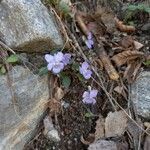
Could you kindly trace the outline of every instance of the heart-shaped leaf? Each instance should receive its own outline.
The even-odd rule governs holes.
[[[4,74],[6,73],[6,70],[4,66],[2,66],[0,70],[1,73]]]
[[[10,55],[6,60],[6,62],[10,63],[14,63],[19,61],[18,55],[14,54],[12,55]]]
[[[40,68],[40,69],[38,73],[39,77],[40,76],[44,75],[48,73],[48,71],[47,67],[44,67]]]

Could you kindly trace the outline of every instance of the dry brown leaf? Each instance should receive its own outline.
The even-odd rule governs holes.
[[[144,53],[142,52],[137,51],[133,51],[127,50],[129,51],[124,51],[121,53],[117,54],[112,57],[112,59],[116,64],[118,67],[123,65],[127,63],[128,61],[133,60],[139,58],[143,58],[144,57]]]
[[[120,44],[123,48],[128,49],[128,48],[132,48],[134,43],[133,44],[134,41],[132,36],[127,36],[123,37],[123,38],[120,42]]]
[[[100,59],[96,59],[95,62],[99,65],[99,69],[102,70],[103,70],[103,66],[104,68],[102,61]]]
[[[114,91],[121,95],[126,99],[127,99],[127,95],[125,91],[123,86],[118,86],[114,88]]]
[[[93,34],[99,36],[97,37],[102,36],[103,36],[105,32],[104,28],[103,30],[104,26],[103,28],[101,27],[102,25],[97,23],[97,20],[91,19],[91,20],[87,25],[88,30],[92,32]],[[90,15],[90,17],[91,17],[91,16]],[[93,16],[92,15],[92,17],[93,17]]]
[[[103,47],[100,47],[99,56],[102,62],[104,67],[108,74],[110,78],[110,79],[114,80],[118,80],[119,79],[119,75],[114,67],[111,62],[109,57],[106,53]]]
[[[96,120],[96,124],[95,131],[96,129],[95,134],[95,141],[97,141],[99,139],[104,137],[104,131],[105,125],[104,127],[105,122],[104,124],[104,119],[101,115],[97,121]]]
[[[95,20],[99,23],[101,23],[101,26],[104,31],[105,29],[105,34],[106,32],[106,31],[110,33],[114,33],[116,31],[116,27],[115,24],[113,11],[110,9],[102,7],[99,5],[98,5],[94,15]]]
[[[87,36],[88,36],[89,32],[90,32],[87,27],[84,21],[83,16],[86,16],[86,14],[82,12],[78,12],[75,14],[75,18],[82,32]]]
[[[128,65],[124,73],[124,78],[127,79],[128,83],[132,83],[135,79],[140,68],[142,64],[142,61],[138,60],[137,61],[133,61],[130,63]]]
[[[127,142],[125,141],[120,141],[122,142],[118,142],[117,145],[117,150],[129,150],[129,146]]]
[[[134,46],[136,50],[137,50],[141,49],[144,45],[136,41],[134,41]]]
[[[129,33],[134,32],[136,31],[134,30],[136,30],[134,26],[124,25],[125,24],[121,21],[119,21],[119,19],[115,17],[114,19],[116,23],[116,26],[120,31]]]
[[[61,105],[60,101],[55,99],[56,98],[52,98],[51,100],[50,98],[49,105],[50,113],[51,115],[55,114],[59,114],[61,110]]]
[[[144,122],[144,126],[147,128],[150,128],[150,122]]]
[[[88,36],[89,34],[89,32],[91,32],[96,35],[101,36],[104,34],[105,30],[105,28],[106,28],[102,22],[102,21],[97,20],[95,17],[95,15],[91,15],[90,13],[90,15],[83,12],[79,12],[79,11],[75,14],[75,18],[77,22],[77,23],[81,30],[84,34],[84,35]]]
[[[63,98],[64,96],[64,92],[60,87],[56,87],[54,97],[56,100],[59,100]]]
[[[95,134],[91,133],[90,132],[87,138],[86,136],[86,140],[83,136],[82,134],[81,138],[82,139],[80,139],[83,144],[88,145],[94,142],[95,138]]]
[[[129,146],[127,142],[125,141],[126,142],[121,142],[117,143],[117,150],[129,150]]]
[[[114,112],[113,113],[111,112],[109,113],[105,120],[105,136],[107,137],[111,137],[120,136],[124,133],[127,126],[127,118],[126,114],[122,111],[118,111]]]

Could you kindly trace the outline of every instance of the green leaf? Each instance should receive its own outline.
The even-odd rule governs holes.
[[[137,11],[135,10],[146,11],[144,12],[150,13],[150,7],[147,6],[143,4],[140,4],[136,5],[129,5],[127,9],[131,11]]]
[[[0,70],[2,74],[5,74],[6,72],[5,66],[2,66]]]
[[[146,61],[142,63],[146,66],[149,66],[150,64],[150,60]]]
[[[4,64],[0,64],[0,69],[3,65]]]
[[[48,73],[48,71],[47,67],[44,67],[40,68],[40,69],[38,73],[39,76],[42,76]]]
[[[78,73],[76,74],[80,82],[81,80],[81,82],[85,81],[84,77],[82,77],[84,76],[79,73]]]
[[[76,62],[75,61],[72,65],[72,70],[77,71],[79,71],[79,68],[80,64]]]
[[[62,11],[65,15],[66,13],[66,15],[70,13],[70,9],[69,5],[65,2],[64,1],[60,1],[59,6],[60,11]]]
[[[135,23],[133,21],[129,21],[128,24],[132,26],[135,26]]]
[[[57,5],[58,1],[59,0],[48,0],[49,3],[55,5]]]
[[[150,7],[146,7],[145,10],[147,13],[150,13]]]
[[[62,81],[62,85],[66,88],[70,88],[69,87],[71,83],[71,79],[67,76],[63,77]]]
[[[129,5],[127,9],[133,11],[135,11],[137,8],[137,6],[133,5]]]
[[[18,61],[19,60],[18,55],[14,54],[12,55],[10,55],[6,60],[6,62],[10,63],[14,63]]]
[[[88,118],[94,117],[92,116],[94,115],[90,112],[87,112],[87,114],[86,112],[84,116]]]
[[[71,80],[70,77],[65,74],[66,73],[61,72],[60,75],[61,82],[62,84],[65,88],[69,88],[70,84],[71,84]]]

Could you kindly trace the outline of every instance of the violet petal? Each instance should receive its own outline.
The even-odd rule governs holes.
[[[58,52],[57,54],[54,54],[55,61],[58,62],[63,60],[63,56],[64,56],[62,52]]]
[[[91,90],[90,93],[90,98],[95,98],[97,96],[98,92],[97,90]]]
[[[62,61],[64,64],[65,65],[69,64],[71,58],[71,54],[67,53],[65,54],[64,55]]]
[[[53,64],[51,63],[50,62],[47,66],[47,67],[50,72],[53,67]]]
[[[51,54],[46,54],[45,56],[45,60],[49,63],[54,61],[54,56],[50,55]]]

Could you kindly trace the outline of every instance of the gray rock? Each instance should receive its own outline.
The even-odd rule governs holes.
[[[13,67],[9,74],[12,84],[12,86],[9,85],[9,81],[7,77],[7,75],[0,76],[0,150],[19,150],[23,149],[23,147],[30,139],[34,134],[37,125],[43,115],[45,111],[49,96],[49,92],[47,82],[47,77],[39,77],[36,75],[32,74],[28,69],[21,66],[17,66]],[[14,104],[13,96],[11,95],[14,95],[16,101]]]
[[[91,144],[90,145],[88,149],[89,150],[117,150],[117,144],[115,142],[111,141],[101,140],[99,140]]]
[[[131,99],[134,105],[137,115],[141,116],[147,119],[150,119],[150,72],[146,72],[146,71],[140,74],[135,82],[135,83],[132,84],[131,89]]]
[[[51,141],[58,142],[61,140],[59,136],[58,131],[55,129],[52,130],[47,133],[47,136]]]
[[[144,24],[141,29],[142,31],[148,34],[150,34],[150,22],[149,22],[145,24]]]
[[[63,41],[60,32],[53,16],[41,2],[40,0],[3,0],[0,4],[0,39],[2,39],[7,45],[15,50],[31,52],[36,51],[36,52],[50,49],[50,48],[54,49],[55,48],[61,48],[63,45]]]
[[[58,142],[60,141],[60,138],[58,132],[54,127],[52,121],[52,119],[48,116],[44,118],[46,119],[43,120],[44,126],[44,134],[47,138],[51,140],[51,141]]]
[[[109,112],[105,120],[105,136],[108,137],[112,137],[124,135],[122,134],[124,133],[127,126],[127,118],[126,114],[122,111],[114,111],[116,112],[111,113],[113,112]]]

